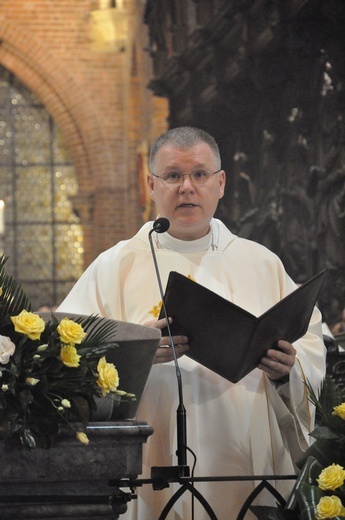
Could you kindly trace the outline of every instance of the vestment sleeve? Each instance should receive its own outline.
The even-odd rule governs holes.
[[[58,308],[56,312],[65,312],[89,315],[93,314],[114,319],[121,320],[121,308],[119,292],[120,277],[118,268],[120,260],[119,255],[120,247],[115,247],[101,254],[84,272]],[[116,310],[117,315],[113,314]],[[112,277],[110,273],[114,273]]]
[[[314,428],[315,418],[315,410],[313,405],[309,402],[306,381],[310,382],[317,395],[325,374],[326,366],[326,349],[322,339],[321,316],[319,310],[315,307],[308,330],[305,336],[293,344],[297,352],[295,364],[290,373],[289,382],[277,388],[272,385],[267,385],[267,392],[269,401],[283,436],[287,441],[292,458],[296,462],[314,439],[309,435]]]

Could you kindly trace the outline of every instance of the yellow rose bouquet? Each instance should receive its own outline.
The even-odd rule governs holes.
[[[307,388],[310,402],[316,407],[316,427],[311,435],[316,440],[305,453],[303,459],[298,464],[301,470],[291,495],[286,505],[276,508],[260,506],[250,507],[259,520],[284,520],[288,519],[301,520],[345,519],[345,389],[339,386],[330,378],[326,376],[318,398],[308,381]]]
[[[88,439],[84,431],[96,406],[97,400],[109,395],[115,395],[122,400],[132,400],[136,397],[118,389],[119,377],[115,365],[106,361],[106,353],[118,346],[113,340],[117,322],[109,320],[100,320],[97,316],[81,317],[74,320],[65,317],[60,322],[52,312],[48,321],[44,321],[39,315],[32,312],[30,303],[21,287],[5,270],[6,256],[1,256],[0,261],[0,439],[9,438],[20,441],[22,445],[32,448],[39,447],[49,448],[58,432],[61,423],[65,423],[74,430],[79,441],[87,445]]]

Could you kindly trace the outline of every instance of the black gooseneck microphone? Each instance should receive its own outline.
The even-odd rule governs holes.
[[[162,233],[166,232],[169,228],[170,227],[170,223],[168,219],[164,217],[161,217],[156,220],[155,220],[153,224],[153,228],[150,232],[150,237],[153,231],[154,231],[158,233]]]
[[[165,303],[164,292],[162,286],[161,279],[156,256],[152,240],[152,232],[163,233],[169,229],[170,223],[168,219],[163,217],[160,217],[154,221],[153,226],[149,233],[149,240],[157,279],[163,308],[167,323],[167,327],[170,343],[172,350],[175,366],[178,388],[179,403],[176,414],[177,414],[177,449],[176,453],[178,461],[179,476],[189,476],[189,469],[187,466],[187,444],[186,421],[186,412],[183,401],[182,378],[175,347],[168,318],[168,315]]]

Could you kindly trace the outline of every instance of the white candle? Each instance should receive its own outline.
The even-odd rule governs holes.
[[[0,235],[3,235],[5,230],[4,212],[5,210],[5,202],[2,200],[0,200]]]

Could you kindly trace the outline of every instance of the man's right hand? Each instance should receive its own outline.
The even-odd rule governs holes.
[[[157,350],[156,355],[154,360],[154,364],[168,362],[174,360],[173,352],[170,344],[170,340],[169,336],[163,336],[160,341],[160,344]],[[176,356],[178,358],[182,356],[189,348],[188,342],[188,338],[185,336],[173,336],[172,338],[175,346]],[[166,318],[161,319],[149,321],[143,324],[146,326],[157,328],[161,330],[166,327]],[[169,324],[173,321],[169,318]]]

